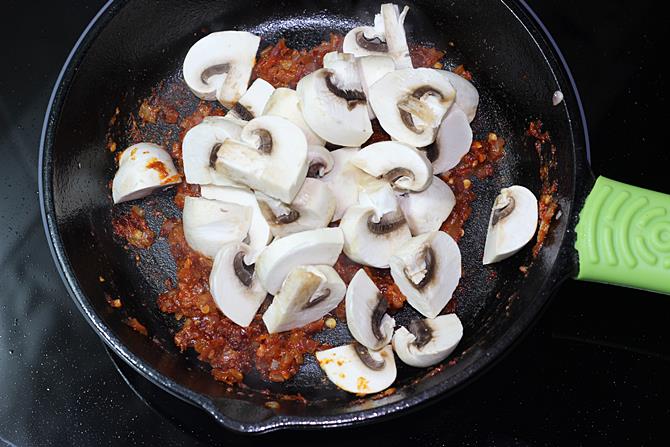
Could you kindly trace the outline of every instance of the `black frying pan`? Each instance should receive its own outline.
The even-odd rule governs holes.
[[[312,47],[334,31],[343,33],[357,25],[370,23],[380,4],[375,1],[142,1],[109,2],[89,25],[68,58],[54,90],[43,129],[40,166],[42,211],[52,251],[68,289],[88,321],[115,353],[157,385],[210,413],[223,426],[242,432],[263,432],[285,427],[325,427],[357,424],[383,418],[426,403],[467,383],[508,349],[535,320],[555,288],[569,276],[632,285],[670,293],[670,200],[667,196],[599,180],[587,202],[578,230],[579,258],[574,247],[578,214],[595,183],[588,166],[588,138],[578,94],[565,62],[540,22],[523,2],[411,1],[407,25],[409,40],[448,49],[447,63],[467,65],[483,98],[473,127],[478,138],[492,130],[507,140],[507,155],[497,164],[495,177],[473,184],[478,197],[460,243],[465,274],[456,297],[456,311],[465,325],[465,335],[449,364],[423,370],[400,366],[396,393],[378,400],[355,398],[327,383],[313,358],[308,358],[296,378],[280,386],[251,377],[248,390],[231,389],[213,380],[205,367],[190,354],[179,354],[172,341],[175,319],[158,311],[154,298],[165,289],[164,279],[174,274],[174,264],[163,241],[144,252],[127,253],[113,237],[110,220],[127,205],[112,208],[108,185],[115,169],[113,156],[105,148],[108,122],[118,105],[122,117],[133,111],[160,81],[177,77],[186,51],[206,30],[247,29],[262,36],[264,46],[284,37],[291,47]],[[540,158],[549,159],[547,144],[541,158],[525,132],[531,120],[541,119],[557,150],[548,180],[556,180],[560,219],[553,219],[548,237],[537,258],[532,258],[530,245],[514,257],[492,267],[480,266],[490,205],[500,188],[518,183],[540,192]],[[166,191],[145,202],[145,209],[162,209],[168,216],[177,214],[172,199],[175,191]],[[300,393],[308,403],[283,401],[277,410],[264,405],[278,393]],[[150,337],[139,335],[122,322],[130,314],[147,326]],[[333,346],[347,341],[346,329],[327,333]],[[105,295],[123,297],[123,311],[113,310],[107,303]],[[408,307],[395,317],[402,325],[416,315]],[[556,107],[550,101],[555,90],[562,90],[565,100]],[[150,225],[156,231],[161,223],[150,218]],[[525,275],[518,267],[530,266]],[[136,265],[135,253],[143,259]]]

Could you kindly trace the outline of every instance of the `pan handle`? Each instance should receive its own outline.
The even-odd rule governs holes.
[[[596,181],[580,213],[576,230],[577,236],[575,246],[579,255],[579,273],[576,279],[606,283],[670,294],[670,195],[640,188],[605,178],[601,176]]]

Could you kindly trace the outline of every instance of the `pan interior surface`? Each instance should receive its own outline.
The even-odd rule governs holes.
[[[248,30],[262,37],[262,48],[284,37],[291,48],[308,48],[328,39],[330,32],[345,33],[352,27],[371,23],[380,2],[248,1],[209,2],[205,1],[121,2],[108,7],[75,54],[54,101],[45,140],[43,158],[47,221],[55,250],[66,280],[81,308],[114,350],[144,373],[177,395],[206,406],[229,428],[244,429],[278,414],[299,424],[355,422],[412,406],[444,391],[456,388],[509,345],[547,300],[546,283],[551,276],[570,214],[574,185],[575,152],[583,149],[573,140],[575,119],[566,105],[552,106],[552,94],[563,87],[566,103],[572,99],[567,81],[537,35],[524,24],[521,8],[500,2],[412,1],[406,24],[409,42],[428,44],[447,51],[447,68],[462,64],[472,73],[481,98],[478,114],[472,125],[477,140],[492,132],[506,140],[506,156],[496,163],[495,176],[472,184],[477,197],[460,243],[464,275],[455,295],[456,312],[464,323],[464,337],[448,364],[425,370],[406,367],[399,362],[395,394],[375,400],[359,398],[342,392],[328,382],[312,356],[308,356],[296,378],[279,385],[249,374],[246,389],[231,388],[212,379],[205,364],[198,361],[194,352],[180,353],[172,341],[179,324],[157,308],[156,297],[166,290],[166,280],[175,276],[175,266],[164,238],[147,250],[127,251],[113,236],[111,221],[115,215],[127,212],[132,203],[112,207],[109,185],[115,171],[114,155],[106,149],[108,124],[118,106],[120,120],[135,110],[159,83],[179,82],[182,59],[192,44],[208,32],[231,29]],[[556,197],[565,218],[554,222],[544,247],[536,259],[531,256],[531,244],[514,257],[493,266],[481,266],[490,206],[501,188],[515,184],[525,185],[538,195],[541,187],[539,156],[525,132],[530,121],[541,118],[557,149],[556,163],[549,174],[559,182]],[[180,215],[173,201],[174,191],[167,190],[143,200],[150,227],[158,233],[163,219],[153,217],[155,209],[168,217]],[[351,341],[344,323],[319,335],[319,339],[335,346]],[[298,394],[308,400],[306,404],[287,400],[274,412],[263,405],[280,394]],[[149,338],[132,331],[123,320],[134,316],[148,329]],[[407,305],[395,318],[403,326],[418,315]],[[125,306],[120,311],[108,306],[108,297],[121,298]],[[118,140],[119,149],[136,142],[127,136]],[[519,267],[530,266],[526,275]]]

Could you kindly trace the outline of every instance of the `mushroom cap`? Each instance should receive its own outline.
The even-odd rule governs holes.
[[[395,64],[392,58],[382,55],[367,55],[369,56],[358,57],[356,60],[356,66],[363,90],[367,98],[369,98],[370,92],[370,87],[376,82],[387,74],[395,70]],[[367,106],[370,119],[375,119],[376,116],[369,101],[368,100]]]
[[[256,260],[256,272],[263,287],[271,294],[276,294],[280,289],[282,283],[290,271],[294,268],[301,265],[334,265],[341,253],[344,242],[342,231],[338,228],[324,228],[292,234],[275,240],[263,250]]]
[[[319,145],[308,145],[308,161],[309,165],[307,177],[320,179],[330,172],[333,168],[335,163],[334,157],[332,156],[330,151],[323,146]]]
[[[405,33],[404,22],[409,9],[406,5],[400,13],[397,4],[387,3],[381,5],[381,17],[384,25],[384,32],[388,49],[388,54],[395,61],[396,69],[413,68]]]
[[[377,350],[390,343],[395,325],[395,320],[387,314],[385,310],[388,304],[374,283],[368,276],[364,269],[359,269],[350,282],[346,292],[345,308],[348,328],[355,340],[370,349]]]
[[[335,71],[330,69],[320,69],[304,77],[298,82],[297,91],[304,120],[313,131],[324,140],[337,145],[352,147],[359,146],[369,139],[372,134],[372,129],[367,110],[367,103],[366,99],[349,100],[334,93],[329,86],[329,82],[339,88],[340,93],[357,92],[357,96],[364,96],[352,61],[352,68]]]
[[[346,286],[334,268],[328,265],[299,266],[290,271],[277,294],[263,316],[263,320],[269,333],[274,333],[286,331],[304,326],[321,318],[336,307],[345,296]]]
[[[308,125],[305,121],[299,104],[300,100],[298,93],[294,90],[286,88],[277,88],[270,97],[263,111],[263,115],[278,116],[287,119],[300,128],[303,132],[306,138],[308,145],[317,145],[321,146],[325,144],[325,140],[318,136]]]
[[[434,174],[440,174],[457,166],[463,156],[469,152],[473,139],[473,133],[466,115],[457,104],[453,104],[440,125],[437,135],[434,148],[436,155],[432,162]]]
[[[409,145],[394,141],[383,141],[366,146],[351,158],[350,163],[372,176],[387,179],[396,190],[422,191],[428,187],[433,178],[432,171],[432,166],[426,155],[422,152]]]
[[[399,205],[406,219],[413,236],[433,231],[439,230],[444,221],[447,219],[454,207],[456,202],[455,196],[452,190],[441,178],[434,176],[430,185],[425,191],[413,193],[401,193],[397,192]]]
[[[248,256],[251,250],[249,246],[241,242],[230,242],[222,246],[216,254],[209,280],[210,291],[219,310],[234,323],[240,326],[247,327],[252,321],[256,313],[267,295],[252,270],[250,275],[248,267],[244,262],[244,258]],[[243,279],[236,273],[241,269]],[[243,280],[248,282],[247,286]]]
[[[449,314],[445,315],[441,315],[433,319],[427,319],[422,321],[427,327],[430,332],[430,338],[428,342],[419,348],[416,343],[417,337],[404,327],[400,327],[393,336],[393,347],[397,355],[405,364],[416,367],[426,367],[434,365],[442,361],[451,354],[462,338],[463,332],[463,327],[460,320],[456,314]]]
[[[212,152],[216,150],[217,146],[229,138],[239,139],[242,128],[230,120],[220,117],[206,117],[202,122],[189,130],[184,137],[182,144],[182,155],[185,179],[188,183],[201,185],[214,184],[225,186],[236,183],[216,171],[211,164]]]
[[[397,373],[392,347],[388,345],[376,352],[368,352],[374,361],[384,361],[384,366],[379,370],[374,370],[365,365],[357,353],[354,345],[350,344],[316,352],[315,354],[320,366],[331,382],[345,391],[357,394],[368,394],[380,392],[389,387],[395,381]]]
[[[332,221],[340,220],[348,208],[358,203],[358,184],[360,176],[365,174],[349,162],[358,152],[360,148],[342,148],[331,152],[334,162],[332,170],[322,177],[321,181],[325,182],[330,188],[336,199],[336,208],[333,216]]]
[[[247,236],[251,221],[252,211],[250,207],[198,197],[186,197],[185,200],[182,219],[185,239],[189,246],[194,250],[209,258],[214,258],[221,247],[230,242],[241,242]]]
[[[243,129],[239,141],[229,139],[222,143],[217,152],[216,170],[234,180],[287,203],[292,202],[307,175],[307,144],[304,136],[297,126],[284,118],[273,116],[261,116],[250,121]]]
[[[489,223],[484,252],[483,264],[488,264],[497,262],[507,258],[516,253],[531,240],[536,231],[538,223],[538,201],[534,194],[523,186],[516,185],[502,189],[494,204]],[[510,211],[509,205],[513,206]],[[513,202],[508,201],[512,198]]]
[[[479,102],[479,94],[477,90],[471,82],[459,75],[448,70],[435,70],[440,74],[446,78],[453,86],[456,92],[455,104],[465,113],[468,119],[468,122],[472,122],[475,117]]]
[[[161,147],[152,143],[137,143],[124,150],[119,159],[119,167],[114,177],[112,185],[112,196],[115,204],[146,197],[156,189],[181,182],[181,177],[177,171],[169,154]]]
[[[210,100],[218,99],[225,107],[232,107],[246,91],[260,41],[259,37],[245,31],[223,31],[209,34],[196,42],[189,50],[184,60],[183,73],[186,83],[193,93],[201,99]]]
[[[394,71],[387,74],[371,86],[369,90],[369,101],[377,117],[382,128],[395,140],[417,147],[424,147],[430,145],[435,139],[438,127],[455,98],[455,90],[446,78],[433,69],[421,68],[413,69],[409,68]]]
[[[252,214],[248,234],[248,245],[247,256],[244,261],[250,264],[254,263],[256,258],[272,239],[272,235],[270,228],[263,215],[253,192],[245,188],[227,187],[207,185],[203,185],[200,189],[201,197],[212,200],[217,200],[223,202],[232,203],[251,208]]]
[[[293,233],[327,227],[331,220],[336,206],[335,198],[330,189],[326,184],[319,180],[307,177],[301,188],[290,206],[261,193],[256,192],[256,197],[265,218],[271,229],[272,233],[275,237],[283,237]]]
[[[412,307],[428,318],[435,318],[450,300],[461,278],[461,255],[457,243],[447,234],[440,231],[432,231],[412,238],[395,251],[389,262],[393,279]]]
[[[388,213],[379,223],[374,223],[376,211],[372,206],[356,205],[348,208],[339,225],[344,235],[344,252],[352,260],[361,264],[379,268],[387,268],[392,254],[401,246],[411,238],[411,233],[404,218],[399,210],[394,213]]]
[[[257,78],[228,113],[226,116],[230,115],[238,120],[248,121],[254,118],[261,116],[268,101],[275,89],[270,83],[261,78]]]

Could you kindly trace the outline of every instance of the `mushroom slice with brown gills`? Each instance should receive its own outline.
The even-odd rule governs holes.
[[[454,101],[456,93],[449,81],[435,70],[424,68],[410,69],[396,70],[387,74],[371,86],[369,90],[369,101],[382,128],[395,140],[417,147],[426,147],[435,141],[437,130],[442,120]]]
[[[334,265],[340,255],[344,242],[342,232],[339,228],[323,228],[293,234],[275,240],[265,248],[256,261],[256,272],[264,288],[273,295],[279,291],[284,280],[290,271],[295,267],[302,265]]]
[[[424,191],[429,185],[433,178],[432,171],[432,165],[424,153],[409,145],[393,141],[385,141],[372,144],[362,149],[351,158],[351,163],[371,176],[386,180],[394,189],[402,191]]]
[[[309,166],[307,176],[309,178],[321,179],[332,170],[335,164],[335,160],[330,151],[329,151],[324,147],[320,145],[308,145],[308,162]]]
[[[398,202],[412,234],[414,236],[433,231],[439,230],[445,220],[447,219],[454,207],[456,202],[455,196],[452,190],[441,178],[434,176],[430,186],[422,192],[395,192],[398,198]]]
[[[405,364],[416,367],[427,367],[439,363],[451,354],[460,341],[463,335],[463,327],[460,320],[456,314],[439,315],[433,319],[418,319],[411,322],[407,328],[401,326],[393,336],[393,347],[397,355]]]
[[[182,216],[184,235],[187,243],[194,250],[209,258],[213,258],[222,246],[231,242],[242,242],[247,236],[251,222],[252,208],[237,204],[206,199],[201,197],[186,197]]]
[[[387,268],[389,264],[389,259],[396,250],[411,238],[411,233],[404,217],[396,201],[395,195],[387,183],[383,188],[364,194],[363,204],[350,207],[341,219],[340,226],[344,235],[344,252],[350,259],[361,264],[379,268]]]
[[[187,85],[195,95],[202,99],[209,100],[218,99],[224,106],[231,108],[242,96],[246,92],[260,41],[259,37],[245,31],[223,31],[209,34],[198,41],[190,48],[184,60],[183,67],[183,75]]]
[[[489,222],[483,260],[484,265],[497,262],[507,258],[516,253],[531,240],[536,231],[538,223],[538,202],[534,194],[523,186],[516,185],[502,189],[495,200]]]
[[[332,221],[336,221],[340,220],[348,208],[358,203],[358,184],[360,176],[366,174],[349,162],[358,152],[360,148],[341,148],[330,153],[334,161],[334,165],[331,171],[324,175],[321,180],[329,186],[336,199],[336,208],[333,216]]]
[[[304,135],[299,128],[286,119],[273,116],[261,116],[250,121],[242,130],[239,140],[228,139],[221,144],[216,154],[216,170],[226,176],[253,189],[285,202],[290,203],[294,198],[306,177],[308,167],[307,160],[307,145]]]
[[[311,178],[306,178],[301,188],[293,201],[290,205],[256,191],[256,198],[261,210],[275,237],[283,237],[293,233],[327,227],[331,220],[336,206],[335,198],[330,189],[326,184],[319,180]]]
[[[160,188],[176,184],[181,182],[181,177],[177,171],[169,154],[162,147],[152,143],[137,143],[124,150],[119,159],[119,166],[112,183],[112,196],[115,204],[145,197]]]
[[[464,155],[468,153],[471,147],[473,139],[473,134],[466,115],[457,104],[453,104],[440,125],[434,145],[427,149],[427,156],[432,161],[434,174],[440,174],[457,166]]]
[[[240,99],[225,116],[230,117],[243,122],[249,121],[257,117],[261,116],[269,99],[275,90],[273,86],[265,80],[258,78],[251,85]]]
[[[453,86],[456,92],[455,103],[467,116],[468,122],[472,122],[475,118],[479,102],[479,94],[477,90],[471,82],[459,75],[448,70],[436,70],[436,72],[445,77]]]
[[[264,314],[263,319],[269,333],[274,333],[286,331],[304,326],[321,318],[336,307],[345,296],[346,286],[334,268],[328,265],[316,265],[312,266],[299,266],[290,271],[281,288]]]
[[[395,320],[387,314],[388,302],[382,295],[376,286],[363,269],[359,269],[350,282],[347,291],[345,300],[347,325],[354,339],[364,346],[373,350],[378,350],[390,343],[395,325]]]
[[[361,26],[351,29],[345,36],[343,42],[343,52],[352,54],[358,58],[373,55],[388,55],[388,46],[386,42],[386,37],[384,31],[384,21],[381,14],[375,14],[374,26]]]
[[[450,300],[461,278],[461,255],[457,243],[447,234],[440,231],[435,231],[413,237],[398,249],[394,253],[389,262],[393,279],[400,290],[407,298],[408,303],[424,316],[430,318],[435,318]]]
[[[263,111],[263,115],[278,116],[286,119],[290,121],[301,129],[305,135],[308,145],[324,146],[325,140],[320,137],[308,126],[303,117],[300,107],[300,99],[296,91],[288,88],[277,88],[270,97]]]
[[[369,139],[372,134],[372,129],[367,110],[367,100],[361,86],[361,82],[356,69],[353,55],[345,54],[341,60],[337,60],[330,68],[322,68],[302,78],[297,85],[297,90],[300,100],[300,107],[305,121],[315,133],[326,141],[337,145],[351,147],[359,146]]]
[[[254,267],[247,258],[251,251],[249,246],[241,242],[231,242],[222,246],[216,254],[209,280],[210,291],[219,310],[227,317],[237,325],[245,327],[249,326],[267,294],[260,284],[254,272]]]
[[[359,343],[354,343],[316,352],[315,354],[320,366],[331,382],[345,391],[359,395],[377,393],[391,386],[396,379],[397,371],[392,348],[388,345],[378,351],[370,351]]]

